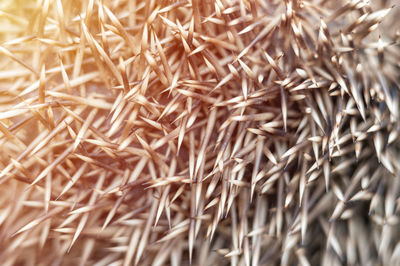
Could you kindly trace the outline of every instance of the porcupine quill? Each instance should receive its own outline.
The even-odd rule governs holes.
[[[400,199],[400,140],[399,136],[400,30],[398,1],[236,0],[177,1],[93,0],[72,1],[54,0],[5,0],[0,3],[0,224],[0,265],[283,265],[400,265],[399,223]]]

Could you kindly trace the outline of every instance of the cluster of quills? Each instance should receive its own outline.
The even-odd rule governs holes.
[[[400,116],[400,34],[399,11],[394,1],[332,0],[146,0],[36,0],[5,0],[0,5],[0,188],[0,265],[174,265],[400,265]]]

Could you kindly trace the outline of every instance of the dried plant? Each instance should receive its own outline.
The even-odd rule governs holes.
[[[399,11],[394,1],[332,0],[193,0],[189,1],[81,0],[7,0],[0,3],[0,254],[1,265],[298,265],[400,265],[400,136],[400,82]]]

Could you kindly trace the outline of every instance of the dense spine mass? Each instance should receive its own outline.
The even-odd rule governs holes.
[[[70,0],[9,0],[0,2],[0,86],[0,260],[2,265],[348,265],[400,265],[399,225],[400,203],[400,94],[399,10],[394,1],[330,0],[208,0],[202,1]]]

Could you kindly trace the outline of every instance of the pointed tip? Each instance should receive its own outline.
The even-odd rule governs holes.
[[[33,182],[27,186],[24,190],[24,194],[25,193],[33,187],[37,182],[33,181],[35,182]]]

